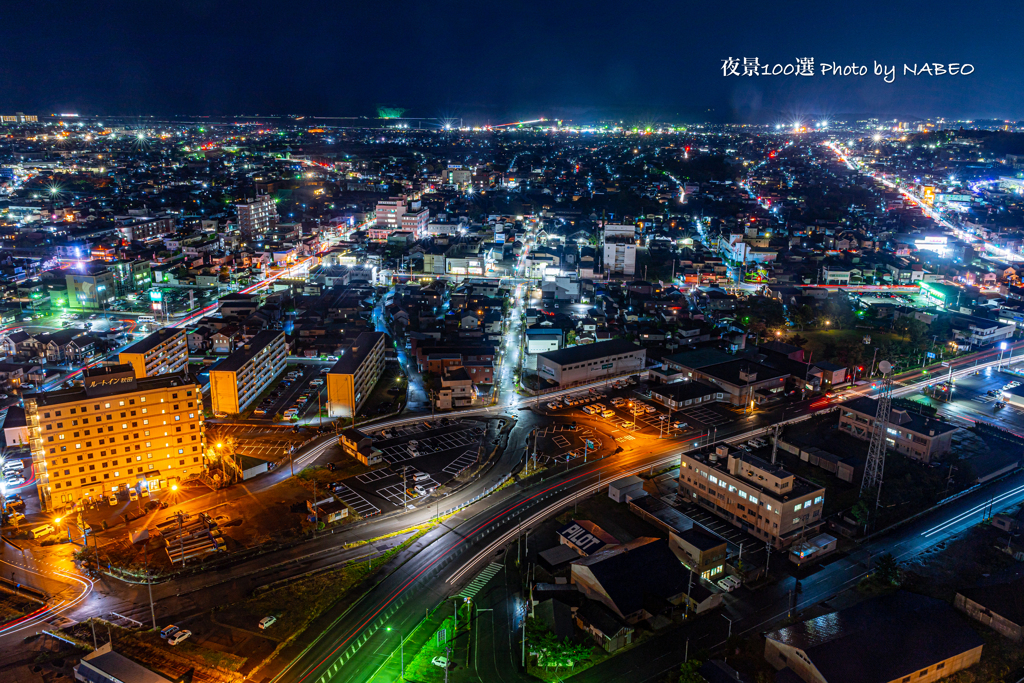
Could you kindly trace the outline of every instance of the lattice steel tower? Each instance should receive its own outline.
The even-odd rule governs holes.
[[[881,361],[878,367],[883,376],[881,384],[881,389],[878,396],[874,427],[871,437],[860,493],[862,500],[868,492],[875,490],[877,508],[880,503],[880,495],[883,478],[884,464],[886,449],[886,437],[891,405],[891,395],[893,383],[892,374],[892,365],[887,361]]]

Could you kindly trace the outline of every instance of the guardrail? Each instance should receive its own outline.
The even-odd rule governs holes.
[[[471,499],[453,508],[447,510],[438,514],[438,516],[447,516],[463,509],[471,505],[494,492],[513,478],[510,474],[506,474],[505,476],[492,486]]]

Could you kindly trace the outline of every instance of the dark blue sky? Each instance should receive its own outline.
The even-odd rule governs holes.
[[[590,120],[610,116],[632,122],[723,120],[783,121],[797,116],[859,114],[1024,119],[1024,72],[1020,36],[1024,7],[1018,3],[802,1],[628,2],[549,0],[545,2],[413,2],[409,0],[266,2],[259,0],[133,0],[129,2],[42,2],[4,3],[0,24],[0,110],[44,114],[67,111],[89,114],[258,114],[372,115],[380,104],[405,107],[409,116],[463,116],[467,122],[501,122],[542,116]],[[789,65],[799,57],[870,65],[875,61],[898,66],[896,82],[888,85],[876,77],[722,77],[721,60],[729,56]],[[901,65],[926,62],[973,63],[975,73],[964,77],[904,77]]]

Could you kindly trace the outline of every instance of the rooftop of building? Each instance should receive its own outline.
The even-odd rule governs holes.
[[[177,335],[185,336],[185,330],[181,329],[167,328],[162,328],[148,335],[144,338],[126,349],[121,353],[143,354],[149,351]]]
[[[135,388],[120,392],[112,393],[107,396],[134,394],[161,389],[186,386],[190,387],[197,386],[194,380],[186,373],[181,374],[168,374],[136,379]],[[25,394],[25,400],[34,400],[37,406],[50,406],[81,402],[98,400],[96,396],[88,396],[84,387],[74,387],[76,388]]]
[[[957,430],[957,426],[939,419],[931,418],[921,414],[894,407],[890,412],[889,422],[890,426],[897,426],[927,437],[933,437]],[[877,399],[863,396],[851,400],[841,404],[842,408],[848,409],[874,418],[877,413]]]
[[[269,330],[259,332],[246,343],[244,347],[234,352],[218,364],[215,370],[220,371],[233,372],[240,369],[258,353],[271,344],[279,337],[283,337],[284,333],[280,331]]]
[[[791,373],[773,368],[747,359],[739,359],[702,368],[702,372],[710,376],[736,386],[744,386],[757,383],[789,376]],[[755,376],[749,380],[741,378],[741,373],[745,373]]]
[[[358,335],[352,348],[349,353],[344,354],[330,370],[330,374],[346,374],[351,375],[355,373],[379,341],[384,337],[384,333],[378,332],[365,331]]]
[[[576,346],[539,354],[543,358],[548,361],[562,366],[572,364],[591,361],[614,356],[645,350],[627,339],[613,339],[611,340]]]

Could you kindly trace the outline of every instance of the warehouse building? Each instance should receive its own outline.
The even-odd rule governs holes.
[[[606,377],[637,373],[645,368],[646,350],[625,339],[614,339],[606,341],[566,348],[539,354],[537,359],[538,373],[541,378],[560,386],[569,386],[598,380]]]

